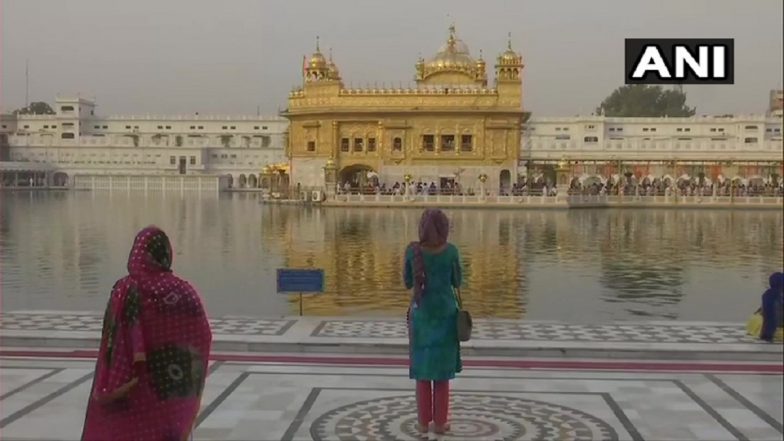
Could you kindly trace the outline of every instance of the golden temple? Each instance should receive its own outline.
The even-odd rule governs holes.
[[[511,35],[506,50],[498,56],[494,68],[494,84],[489,88],[485,59],[472,57],[466,44],[458,38],[455,27],[451,26],[445,43],[430,60],[419,58],[415,65],[416,86],[405,88],[347,88],[333,59],[322,54],[317,39],[316,50],[303,66],[303,86],[291,92],[283,115],[290,120],[287,154],[289,160],[291,185],[332,190],[339,184],[362,185],[370,172],[386,183],[403,182],[406,174],[418,181],[442,183],[455,181],[463,185],[472,185],[482,174],[487,176],[488,186],[508,185],[516,180],[521,128],[527,116],[522,107],[522,57],[512,49]]]

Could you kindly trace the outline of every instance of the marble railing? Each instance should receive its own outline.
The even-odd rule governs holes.
[[[784,207],[784,197],[758,196],[678,196],[674,195],[664,196],[617,196],[595,195],[520,196],[497,195],[493,194],[484,196],[478,195],[367,195],[358,194],[340,194],[334,196],[330,201],[349,204],[367,203],[369,205],[388,204],[392,205],[401,204],[464,205],[484,204],[496,206],[503,205],[509,206],[522,205],[544,205],[568,207],[596,207],[629,205],[640,206],[667,206],[676,205],[699,206],[728,206],[732,205],[776,207]]]

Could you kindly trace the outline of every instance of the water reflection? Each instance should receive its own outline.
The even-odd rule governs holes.
[[[190,196],[128,193],[0,193],[0,264],[3,305],[6,309],[101,310],[114,280],[123,274],[129,246],[137,229],[154,222],[168,231],[174,241],[176,270],[202,290],[212,313],[267,316],[297,313],[296,299],[275,294],[275,269],[282,266],[325,268],[327,293],[305,299],[307,314],[403,314],[410,295],[402,286],[401,271],[404,247],[416,237],[419,209],[327,209],[261,205],[254,194]],[[554,319],[591,322],[622,319],[743,320],[758,301],[769,273],[782,267],[782,213],[775,211],[639,210],[562,210],[558,211],[448,210],[452,226],[450,239],[460,247],[465,268],[465,303],[479,317]]]

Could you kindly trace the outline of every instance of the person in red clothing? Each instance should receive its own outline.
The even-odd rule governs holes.
[[[82,437],[83,441],[129,440],[140,441],[184,441],[190,437],[199,410],[206,377],[212,338],[211,330],[201,298],[193,287],[172,272],[172,248],[168,236],[157,227],[148,227],[139,232],[133,244],[127,265],[128,275],[117,281],[112,290],[104,318],[102,335],[91,395],[89,399]]]

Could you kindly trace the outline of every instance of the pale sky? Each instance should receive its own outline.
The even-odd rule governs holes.
[[[412,81],[417,55],[431,56],[445,42],[451,21],[475,57],[482,48],[489,66],[505,47],[508,32],[512,33],[513,46],[524,58],[524,107],[538,116],[565,116],[590,113],[615,88],[623,84],[624,38],[735,38],[735,86],[685,86],[690,105],[696,105],[698,113],[762,113],[767,109],[769,89],[782,87],[783,0],[385,0],[223,0],[0,0],[2,31],[0,111],[9,111],[25,105],[25,60],[29,60],[30,101],[53,101],[56,94],[96,98],[99,114],[255,114],[258,105],[264,115],[286,107],[287,92],[301,81],[302,56],[313,51],[317,34],[324,54],[331,47],[346,84],[396,84]]]

